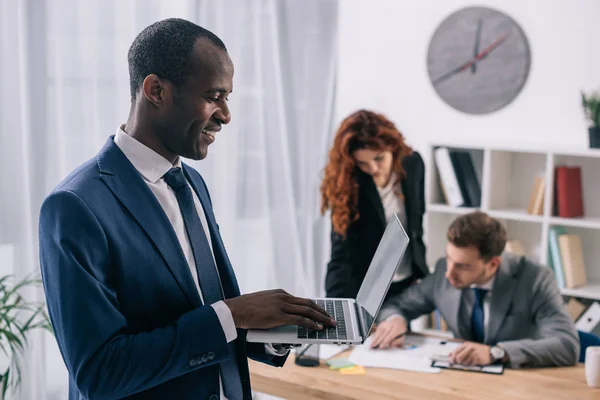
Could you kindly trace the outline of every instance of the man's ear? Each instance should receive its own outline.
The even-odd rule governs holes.
[[[501,264],[502,258],[501,256],[494,256],[489,262],[490,266],[495,270],[497,270]]]
[[[143,96],[151,103],[160,108],[164,106],[165,100],[165,82],[163,81],[157,76],[153,74],[150,74],[144,79],[142,87]]]

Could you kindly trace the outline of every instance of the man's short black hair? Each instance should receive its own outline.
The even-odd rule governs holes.
[[[213,33],[189,21],[176,18],[171,18],[156,22],[143,30],[132,43],[128,53],[131,97],[133,101],[145,78],[151,74],[156,74],[159,78],[168,80],[177,87],[185,83],[191,72],[192,62],[191,58],[196,41],[201,38],[207,39],[220,48],[227,51],[223,42]]]

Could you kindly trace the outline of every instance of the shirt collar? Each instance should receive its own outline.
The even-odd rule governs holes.
[[[117,130],[114,140],[115,143],[146,181],[155,183],[162,178],[164,174],[174,167],[181,167],[181,159],[178,157],[175,163],[173,164],[161,155],[129,135],[123,129],[125,125],[121,125]]]
[[[494,274],[494,275],[488,282],[481,284],[473,284],[469,287],[474,288],[484,289],[487,290],[491,292],[494,282],[496,278],[496,274]]]

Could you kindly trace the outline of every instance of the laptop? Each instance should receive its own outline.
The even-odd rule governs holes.
[[[320,331],[309,329],[294,325],[289,325],[263,330],[256,329],[248,330],[246,340],[250,342],[269,343],[302,344],[362,344],[368,336],[390,286],[395,272],[401,261],[408,246],[409,239],[397,215],[395,213],[387,225],[358,293],[356,299],[336,298],[323,298],[313,300],[320,306],[328,312],[337,322],[336,327],[326,327]]]

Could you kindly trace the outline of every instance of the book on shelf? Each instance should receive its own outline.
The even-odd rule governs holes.
[[[507,252],[521,256],[525,256],[525,252],[522,243],[518,240],[507,240],[505,246],[504,251]]]
[[[459,207],[466,204],[460,189],[457,176],[451,162],[450,154],[448,149],[444,147],[440,147],[434,150],[434,156],[436,165],[440,179],[440,184],[442,191],[447,203],[448,204],[454,207]]]
[[[470,152],[461,150],[450,150],[450,156],[455,173],[457,177],[460,190],[465,201],[465,206],[478,208],[481,204],[481,188]]]
[[[461,150],[449,149],[445,147],[439,147],[434,150],[434,156],[439,178],[441,191],[446,203],[454,207],[471,207],[478,208],[481,204],[481,185],[474,165],[472,156],[469,151]]]
[[[558,287],[571,289],[585,285],[587,281],[586,269],[583,254],[583,249],[580,235],[569,234],[563,226],[552,226],[549,230],[549,264],[554,270]]]
[[[561,256],[566,288],[574,288],[582,286],[587,283],[585,263],[583,257],[583,251],[581,239],[580,235],[568,234],[563,234],[558,237],[559,245]]]
[[[573,321],[574,322],[576,322],[580,317],[586,309],[586,306],[579,301],[575,298],[571,298],[566,304],[567,310]]]
[[[549,263],[551,267],[554,271],[557,284],[559,288],[565,288],[565,279],[563,270],[563,266],[558,239],[560,235],[566,234],[567,232],[565,228],[561,226],[551,226],[549,229],[549,234],[548,238],[549,242],[549,251],[550,255],[549,259]]]
[[[539,176],[535,178],[533,187],[531,192],[527,210],[527,213],[531,215],[543,215],[543,204],[545,188],[545,179]]]
[[[557,166],[555,170],[555,207],[554,214],[562,218],[567,218],[580,217],[584,216],[584,210],[582,188],[581,167],[577,166]]]

